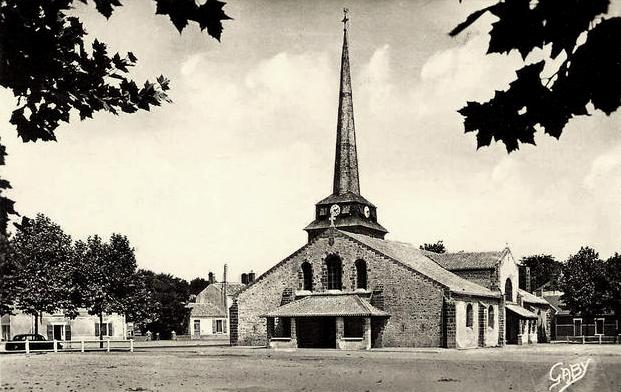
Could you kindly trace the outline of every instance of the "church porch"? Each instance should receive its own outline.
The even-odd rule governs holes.
[[[333,348],[343,350],[367,350],[373,346],[373,337],[378,335],[378,331],[372,332],[372,325],[381,326],[385,324],[371,321],[388,318],[388,314],[374,307],[356,295],[319,294],[311,295],[282,306],[264,316],[267,320],[267,330],[268,348]]]

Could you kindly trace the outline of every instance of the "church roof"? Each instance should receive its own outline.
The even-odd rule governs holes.
[[[359,234],[341,232],[361,243],[396,261],[400,262],[450,289],[453,293],[460,294],[490,297],[499,297],[500,293],[494,292],[484,287],[460,277],[442,267],[428,256],[430,252],[420,250],[419,248],[411,244],[401,242],[391,241],[371,237]]]
[[[501,251],[475,252],[438,253],[426,251],[427,256],[444,268],[448,270],[490,269],[495,268],[498,263],[505,255],[508,251],[508,248]]]
[[[541,297],[536,296],[522,289],[518,289],[518,294],[522,296],[523,301],[526,303],[544,305],[551,306],[551,304],[545,299]]]
[[[317,203],[317,205],[328,204],[340,203],[353,202],[358,202],[362,204],[367,205],[371,207],[375,207],[374,205],[361,195],[350,192],[347,192],[343,194],[333,194],[323,199]]]
[[[263,316],[266,317],[314,317],[325,316],[340,317],[344,316],[353,317],[389,317],[388,313],[376,308],[355,294],[344,295],[326,293],[320,294],[310,295],[300,299],[281,306]]]
[[[512,303],[506,303],[505,306],[507,310],[511,311],[516,314],[521,318],[536,319],[539,317],[534,313],[516,304]]]

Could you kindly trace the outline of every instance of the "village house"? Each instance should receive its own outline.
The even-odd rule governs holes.
[[[190,310],[189,314],[188,333],[191,339],[202,339],[225,338],[229,338],[229,310],[236,296],[248,283],[250,278],[254,281],[254,273],[246,274],[242,274],[242,283],[215,282],[214,275],[210,271],[209,276],[209,285],[198,294],[193,302],[190,302],[187,306]]]
[[[276,348],[314,347],[348,349],[365,349],[384,346],[469,348],[536,343],[538,339],[537,326],[544,323],[537,312],[539,305],[526,290],[519,290],[520,268],[508,248],[497,252],[435,254],[406,243],[386,240],[387,230],[379,223],[377,207],[362,196],[360,191],[348,49],[347,15],[345,16],[341,66],[333,193],[315,205],[315,219],[305,229],[308,234],[308,243],[271,268],[238,294],[230,309],[230,341],[232,345],[265,345]]]
[[[45,336],[49,340],[62,340],[66,341],[75,340],[92,340],[99,339],[101,333],[104,338],[117,339],[124,339],[131,334],[131,327],[129,330],[124,316],[116,313],[109,314],[105,314],[103,318],[103,323],[100,324],[99,316],[90,315],[85,309],[80,309],[78,316],[73,319],[68,318],[61,312],[50,314],[44,313],[38,326],[39,334]],[[1,337],[3,341],[11,340],[15,335],[22,334],[31,334],[35,332],[35,320],[34,316],[24,313],[18,312],[14,315],[3,314],[0,324],[2,331]]]
[[[551,339],[559,341],[566,341],[582,343],[594,342],[599,343],[619,342],[619,322],[617,317],[611,312],[607,312],[591,316],[575,314],[565,308],[563,301],[561,299],[563,292],[556,290],[549,290],[544,287],[538,289],[535,293],[552,305],[553,313],[551,324]]]

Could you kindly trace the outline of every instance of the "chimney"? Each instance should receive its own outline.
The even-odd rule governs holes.
[[[249,283],[248,274],[246,273],[242,273],[241,276],[241,283],[245,285],[248,285]]]
[[[522,265],[520,265],[519,268],[519,288],[528,292],[531,292],[531,284],[530,271],[530,267]]]
[[[254,282],[255,280],[255,274],[252,270],[249,274],[248,272],[248,284],[250,284]]]
[[[211,272],[209,272],[208,275],[208,282],[210,285],[215,283],[214,274]]]

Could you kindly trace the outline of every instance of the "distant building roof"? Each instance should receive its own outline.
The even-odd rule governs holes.
[[[522,289],[517,289],[518,293],[522,296],[524,302],[532,304],[537,304],[551,306],[551,304],[545,299],[541,297],[538,297]]]
[[[226,313],[222,309],[215,305],[211,303],[191,303],[187,305],[190,307],[190,317],[226,317]]]
[[[551,306],[556,310],[557,314],[569,314],[571,313],[567,310],[563,309],[564,305],[563,301],[560,299],[562,294],[558,295],[544,295],[544,299],[549,302]]]
[[[305,317],[312,316],[316,317],[323,316],[377,317],[389,317],[388,313],[376,308],[355,294],[344,295],[324,294],[310,295],[279,307],[263,316],[266,317]]]
[[[462,278],[445,269],[429,257],[430,252],[424,251],[411,244],[393,241],[384,240],[359,234],[349,233],[344,234],[362,243],[392,259],[403,263],[424,275],[447,287],[453,292],[459,294],[492,297],[498,297],[501,295],[477,284]]]
[[[481,269],[491,269],[495,268],[499,261],[505,256],[509,249],[505,249],[501,251],[475,252],[438,253],[426,251],[426,255],[447,270],[458,270]]]
[[[536,314],[516,304],[512,303],[506,303],[505,306],[507,310],[511,311],[516,314],[522,318],[537,319],[538,317]]]
[[[227,281],[226,286],[226,288],[227,296],[231,296],[235,297],[242,289],[246,287],[247,286],[241,283],[234,282],[228,283]],[[223,289],[224,283],[222,282],[218,282],[213,284],[213,285],[221,290]]]

